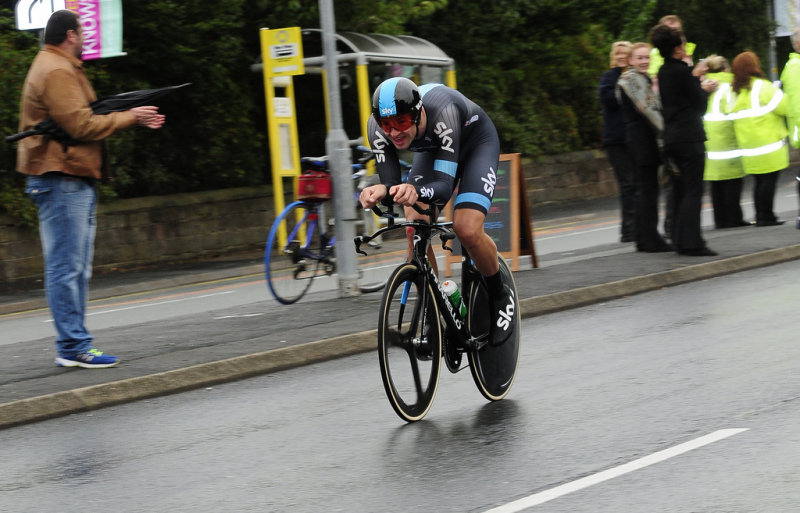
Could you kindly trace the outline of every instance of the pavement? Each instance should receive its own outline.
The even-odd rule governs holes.
[[[227,327],[227,332],[209,333],[201,341],[190,335],[175,337],[171,343],[141,339],[121,329],[119,346],[100,344],[103,349],[122,358],[122,364],[112,369],[93,370],[56,368],[53,364],[52,340],[42,342],[42,355],[35,358],[22,357],[30,348],[30,343],[0,345],[0,429],[123,403],[205,387],[369,351],[376,350],[376,325],[380,293],[340,299],[334,293],[310,294],[296,305],[276,307],[273,301],[255,317],[243,316]],[[515,275],[523,318],[529,318],[663,288],[800,259],[800,230],[795,228],[793,212],[786,212],[786,225],[703,231],[709,246],[720,254],[714,257],[695,257],[666,253],[638,253],[633,244],[610,243],[540,258],[540,267],[532,268],[530,257],[520,257],[522,265]],[[259,255],[254,254],[177,266],[153,268],[95,276],[91,284],[92,300],[192,284],[203,284],[244,277],[255,279],[263,273]],[[46,308],[43,290],[34,288],[0,292],[0,322],[21,312]],[[175,333],[192,329],[192,319],[181,319],[168,329]]]

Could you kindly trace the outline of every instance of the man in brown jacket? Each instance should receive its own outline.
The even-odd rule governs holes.
[[[103,162],[102,139],[119,130],[138,124],[154,129],[161,128],[165,119],[153,105],[102,115],[94,115],[89,103],[97,99],[82,67],[83,32],[77,12],[62,10],[52,14],[45,29],[44,46],[34,59],[23,86],[19,130],[26,130],[49,117],[59,125],[77,143],[68,145],[44,134],[21,139],[18,145],[18,172],[28,175],[26,191],[38,208],[40,230],[45,266],[45,290],[56,330],[56,365],[68,367],[101,368],[115,366],[119,358],[104,354],[93,347],[93,339],[84,324],[96,229],[96,201],[95,182],[102,177]]]

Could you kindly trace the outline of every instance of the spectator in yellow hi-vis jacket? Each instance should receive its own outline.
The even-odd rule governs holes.
[[[707,109],[703,122],[707,140],[705,141],[706,153],[704,180],[709,182],[716,228],[730,228],[748,225],[744,220],[740,202],[745,173],[737,141],[732,117],[725,113],[728,100],[732,94],[733,73],[727,60],[720,55],[710,55],[704,59],[708,67],[706,78],[719,82],[719,88],[709,96]]]
[[[789,139],[790,143],[793,148],[800,148],[800,29],[796,29],[791,36],[791,41],[794,52],[789,55],[789,59],[782,72],[780,78],[783,90],[787,97],[787,105],[786,116],[789,133]],[[800,200],[800,173],[797,177],[798,197]],[[796,227],[800,230],[800,214],[796,223]]]
[[[783,92],[766,79],[757,55],[752,52],[742,52],[733,61],[734,79],[732,85],[733,94],[728,103],[728,113],[732,115],[737,142],[745,172],[753,175],[755,180],[754,199],[757,226],[771,226],[784,223],[777,219],[773,211],[775,187],[780,171],[789,167],[789,147],[786,141],[788,133],[785,117],[787,100]]]

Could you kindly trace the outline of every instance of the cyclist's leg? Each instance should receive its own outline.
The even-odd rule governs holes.
[[[453,227],[461,243],[467,250],[476,268],[486,279],[487,287],[492,303],[492,309],[490,341],[497,345],[504,343],[514,331],[515,315],[517,303],[513,288],[510,284],[506,283],[499,268],[497,248],[494,242],[483,229],[485,214],[480,211],[465,205],[454,210]]]
[[[454,220],[453,228],[463,246],[468,250],[476,268],[486,279],[488,291],[492,301],[492,312],[490,341],[495,344],[502,344],[510,337],[514,330],[516,319],[517,302],[513,285],[505,282],[499,268],[496,245],[483,229],[485,217],[491,205],[499,159],[499,143],[494,128],[488,125],[480,144],[476,144],[460,165],[462,174],[458,192],[454,204]]]
[[[483,276],[491,276],[497,273],[499,269],[496,244],[484,230],[484,225],[486,217],[485,213],[465,204],[462,208],[456,208],[453,213],[453,228],[461,243],[468,251],[475,267]]]

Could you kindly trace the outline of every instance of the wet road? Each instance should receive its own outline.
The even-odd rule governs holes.
[[[796,261],[524,321],[525,337],[518,378],[507,400],[486,404],[467,373],[445,374],[432,410],[423,422],[406,426],[394,415],[382,391],[376,356],[366,354],[206,389],[101,410],[4,430],[0,436],[0,511],[194,511],[293,511],[579,512],[794,511],[800,510],[800,433],[800,346],[796,342]]]

